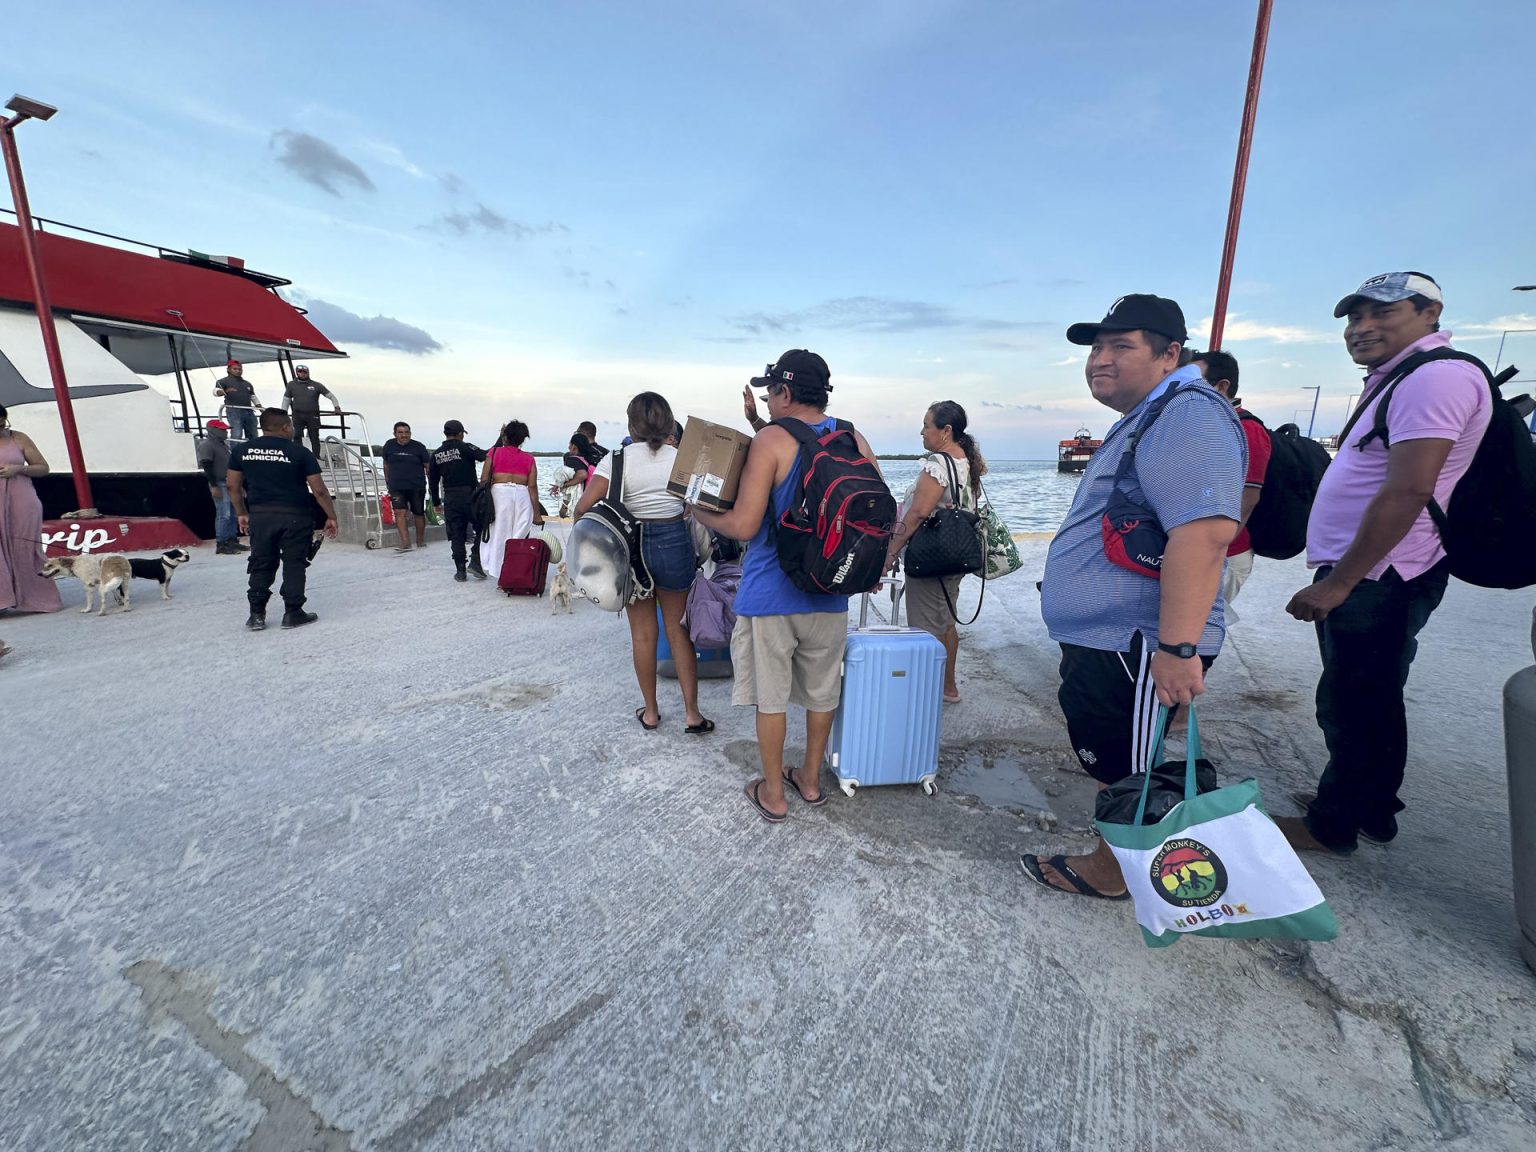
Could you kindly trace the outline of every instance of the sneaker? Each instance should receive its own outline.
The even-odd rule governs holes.
[[[478,580],[484,580],[488,578],[488,575],[479,564],[470,564],[467,571]]]
[[[248,552],[251,550],[249,545],[236,542],[234,550],[238,553],[243,553]]]
[[[294,611],[288,611],[284,614],[281,625],[283,629],[295,628],[315,622],[318,618],[317,613],[300,610]]]
[[[241,550],[240,546],[233,542],[221,541],[216,544],[216,554],[223,555],[229,555],[238,554]]]
[[[245,625],[248,630],[255,631],[260,631],[266,629],[266,621],[264,612],[253,612],[248,617]]]
[[[457,582],[467,582],[467,576],[464,569],[458,569],[455,573],[453,579]]]

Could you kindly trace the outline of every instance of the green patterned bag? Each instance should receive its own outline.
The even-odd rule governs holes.
[[[988,502],[981,505],[986,547],[986,558],[985,579],[993,580],[1017,571],[1024,565],[1008,527]]]

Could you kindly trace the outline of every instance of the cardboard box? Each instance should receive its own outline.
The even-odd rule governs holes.
[[[751,436],[733,429],[689,416],[668,485],[669,492],[709,509],[727,511],[734,506],[738,485],[752,440]]]

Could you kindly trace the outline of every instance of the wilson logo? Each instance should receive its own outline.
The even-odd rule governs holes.
[[[837,586],[845,581],[855,561],[855,555],[850,551],[835,573],[831,582],[833,586]]]

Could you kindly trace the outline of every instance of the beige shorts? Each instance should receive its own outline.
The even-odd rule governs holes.
[[[1254,562],[1254,554],[1251,549],[1228,557],[1223,572],[1222,591],[1226,606],[1225,611],[1225,623],[1229,626],[1238,622],[1239,616],[1232,603],[1251,574]]]
[[[764,713],[785,713],[790,702],[816,713],[834,711],[840,699],[841,667],[849,622],[845,613],[803,613],[737,618],[731,644],[734,680],[732,704],[753,706]]]
[[[953,604],[955,611],[959,611],[959,591],[963,575],[944,577],[907,579],[904,593],[906,617],[908,626],[926,631],[941,641],[956,621],[948,604]],[[945,588],[949,591],[949,603],[945,599]]]

